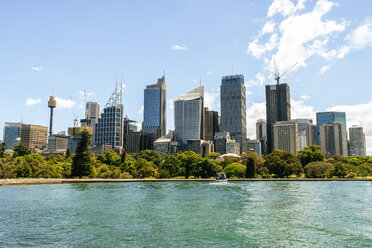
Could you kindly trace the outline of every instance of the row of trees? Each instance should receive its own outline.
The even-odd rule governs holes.
[[[310,146],[300,151],[297,156],[278,150],[263,157],[251,152],[245,153],[240,157],[225,157],[219,160],[220,154],[216,153],[211,153],[204,157],[191,151],[187,151],[176,155],[168,155],[164,156],[152,150],[145,150],[135,154],[128,154],[124,152],[120,155],[113,151],[107,151],[101,155],[95,155],[90,152],[88,144],[89,140],[88,132],[83,134],[74,156],[68,152],[66,156],[54,155],[44,156],[39,154],[31,153],[29,149],[22,144],[15,147],[12,157],[0,148],[0,178],[12,178],[25,177],[48,178],[87,177],[112,178],[205,178],[214,177],[217,172],[224,171],[229,178],[266,178],[277,177],[281,178],[294,177],[323,178],[328,177],[363,177],[372,176],[372,157],[345,157],[336,155],[327,160],[318,146]]]

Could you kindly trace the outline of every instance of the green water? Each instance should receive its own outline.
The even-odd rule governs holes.
[[[0,187],[0,247],[27,247],[31,246],[54,247],[225,247],[372,247],[372,182],[230,182],[226,184],[219,184],[208,182],[149,182],[143,183],[76,184],[24,186],[12,186]]]

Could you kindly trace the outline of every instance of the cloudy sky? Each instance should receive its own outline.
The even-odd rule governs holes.
[[[115,80],[123,75],[125,114],[141,123],[143,118],[143,90],[146,84],[155,83],[165,70],[169,102],[199,85],[200,81],[206,86],[206,102],[209,107],[219,111],[219,87],[222,75],[244,74],[247,88],[247,109],[248,135],[254,139],[256,119],[265,118],[265,98],[264,85],[274,83],[275,61],[280,72],[284,72],[296,64],[281,80],[291,86],[292,118],[315,118],[315,111],[346,111],[348,125],[363,125],[367,136],[368,155],[372,153],[372,82],[370,73],[372,53],[372,2],[368,0],[244,0],[238,1],[194,0],[124,1],[118,0],[104,1],[82,0],[50,1],[2,0],[0,4],[0,104],[0,138],[4,121],[22,121],[32,124],[48,125],[49,112],[47,106],[48,98],[53,92],[57,100],[54,131],[66,131],[68,127],[73,125],[73,115],[83,117],[83,91],[87,92],[87,101],[99,101],[104,106],[115,86]],[[168,109],[168,128],[173,129],[173,112],[170,103]]]

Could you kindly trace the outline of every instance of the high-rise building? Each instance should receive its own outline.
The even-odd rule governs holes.
[[[94,129],[95,125],[98,121],[98,119],[100,115],[100,105],[98,102],[94,102],[90,101],[91,102],[86,102],[85,118],[83,119],[81,119],[81,124],[82,126],[91,127]]]
[[[137,131],[137,126],[133,123],[136,123],[136,121],[132,120],[129,119],[127,115],[124,119],[124,123],[123,138],[123,146],[126,150],[127,143],[127,139],[129,134]]]
[[[342,140],[343,154],[341,155],[348,156],[348,148],[347,135],[346,116],[345,112],[319,112],[317,113],[316,114],[317,120],[317,124],[319,136],[319,143],[320,141],[320,126],[328,122],[332,122],[341,124],[342,128]]]
[[[137,153],[148,148],[150,145],[150,137],[143,131],[139,131],[137,132],[132,132],[127,135],[127,137],[126,152],[131,153]]]
[[[261,119],[258,119],[256,123],[256,139],[260,141],[261,148],[260,149],[262,154],[266,155],[267,153],[267,125],[265,120]]]
[[[240,154],[240,144],[235,141],[230,139],[230,135],[229,132],[223,131],[225,132],[218,132],[216,133],[214,138],[215,142],[214,146],[215,152],[220,153],[221,155],[229,153]]]
[[[14,145],[17,138],[20,138],[21,132],[21,125],[24,123],[20,122],[5,122],[4,125],[3,137],[3,141],[6,145],[6,149],[11,149],[15,146]]]
[[[219,119],[218,112],[216,111],[211,110],[210,112],[206,106],[205,109],[205,133],[204,131],[205,136],[204,140],[210,140],[210,141],[214,140],[214,136],[216,132],[219,132]]]
[[[28,125],[22,124],[21,127],[21,140],[20,142],[24,144],[26,146],[31,149],[37,149],[46,148],[47,144],[48,127],[41,126],[37,125]]]
[[[308,146],[315,145],[319,145],[318,130],[316,125],[312,124],[312,125],[307,126],[307,138]]]
[[[320,139],[321,151],[327,156],[325,157],[330,157],[334,155],[345,155],[343,147],[343,129],[342,124],[333,122],[327,122],[320,126]]]
[[[174,110],[175,132],[175,137],[176,141],[180,143],[183,150],[187,149],[187,141],[193,139],[204,139],[204,132],[203,128],[204,124],[204,86],[201,86],[176,99],[174,103]]]
[[[223,77],[220,89],[221,111],[221,131],[229,132],[232,139],[237,141],[240,145],[241,152],[247,151],[247,146],[246,141],[247,137],[246,114],[246,88],[244,84],[244,75],[232,75]]]
[[[113,148],[118,147],[122,147],[123,143],[123,133],[124,111],[124,107],[122,103],[122,83],[119,88],[117,84],[114,91],[109,100],[104,108],[98,121],[95,125],[94,142],[97,146],[101,146],[105,144],[110,144]]]
[[[151,144],[158,138],[166,134],[166,97],[167,89],[165,80],[165,76],[164,76],[158,80],[156,84],[147,85],[144,91],[144,114],[143,129],[149,136],[151,140]]]
[[[260,140],[247,140],[248,149],[249,151],[257,153],[259,155],[263,154],[262,153],[261,147],[262,148]]]
[[[310,140],[308,140],[308,132],[309,126],[311,126],[313,122],[311,119],[295,119],[291,121],[298,123],[297,124],[298,130],[298,132],[299,150],[305,149],[303,148],[310,145]]]
[[[363,127],[361,127],[353,125],[353,126],[349,128],[349,145],[350,151],[349,155],[352,156],[366,156],[366,148],[365,135],[363,131]]]
[[[296,155],[298,150],[299,150],[298,133],[298,129],[297,124],[296,122],[288,121],[283,121],[281,122],[276,122],[273,126],[273,146],[274,150],[282,150],[286,152],[289,152],[295,155]]]
[[[275,122],[282,121],[291,121],[290,91],[290,87],[286,84],[279,84],[275,85],[266,85],[266,111],[267,133],[267,153],[271,153],[274,149],[274,144],[273,137],[274,133],[273,126]]]

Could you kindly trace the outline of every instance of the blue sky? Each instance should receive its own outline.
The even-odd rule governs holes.
[[[248,135],[254,139],[256,119],[265,117],[264,85],[273,83],[274,57],[281,72],[297,62],[297,65],[281,79],[290,85],[294,118],[314,118],[314,112],[331,110],[346,111],[348,125],[358,124],[364,126],[367,137],[368,154],[372,154],[372,87],[370,75],[372,52],[372,2],[368,0],[351,1],[347,0],[283,0],[201,1],[197,0],[179,1],[91,1],[32,1],[2,0],[0,4],[0,87],[1,91],[0,124],[0,138],[4,121],[20,121],[22,117],[24,122],[48,126],[49,113],[47,101],[53,90],[59,107],[55,112],[54,132],[65,131],[73,124],[73,114],[83,117],[81,92],[85,89],[88,94],[88,100],[100,102],[103,107],[114,89],[116,76],[123,74],[125,114],[141,123],[142,119],[143,90],[147,84],[155,83],[165,69],[169,102],[199,85],[200,78],[206,89],[207,105],[219,111],[219,86],[223,75],[234,73],[244,74],[247,87],[247,101]],[[170,103],[168,109],[168,128],[173,128],[173,112]]]

